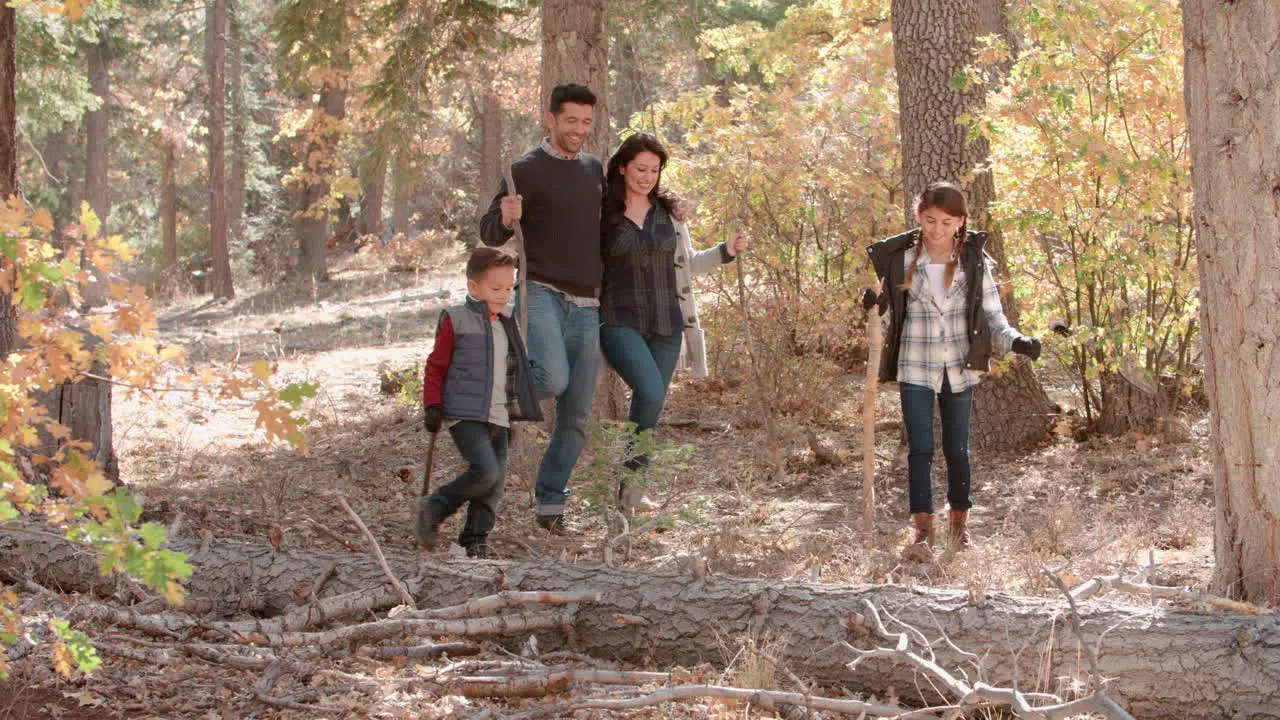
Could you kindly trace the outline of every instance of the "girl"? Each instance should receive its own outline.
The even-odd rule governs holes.
[[[693,254],[687,226],[673,218],[673,198],[660,190],[660,177],[669,156],[654,136],[638,132],[626,138],[608,163],[602,221],[602,251],[605,271],[602,283],[600,345],[605,358],[633,391],[629,417],[638,434],[656,427],[670,382],[684,348],[685,365],[700,377],[707,374],[704,337],[698,321],[691,285],[692,276],[733,261],[748,245],[746,234],[740,229],[728,243]],[[619,499],[624,508],[635,507],[636,501],[625,490],[625,480],[619,487]],[[628,470],[640,470],[648,464],[644,456],[636,456],[627,462]]]
[[[938,181],[927,188],[915,201],[918,228],[873,244],[867,249],[884,290],[878,299],[870,289],[864,293],[863,304],[868,309],[877,304],[890,314],[878,376],[882,382],[899,382],[904,424],[907,432],[910,510],[915,531],[915,541],[931,549],[934,541],[931,469],[933,454],[933,402],[938,403],[942,425],[943,450],[948,470],[949,535],[955,549],[968,545],[967,516],[970,505],[969,431],[973,391],[992,358],[1012,351],[1036,360],[1040,353],[1040,340],[1022,335],[1007,322],[990,269],[992,261],[983,251],[987,233],[968,230],[966,198],[956,185]]]

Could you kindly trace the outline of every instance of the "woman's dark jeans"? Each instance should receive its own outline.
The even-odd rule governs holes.
[[[948,502],[952,510],[967,510],[971,507],[970,486],[969,438],[973,388],[959,393],[952,392],[945,376],[941,392],[935,393],[930,387],[904,383],[900,384],[900,394],[909,450],[908,459],[910,513],[932,513],[934,509],[932,495],[931,469],[934,452],[933,405],[936,396],[942,424],[943,451],[947,466],[948,484]]]
[[[628,420],[636,424],[636,433],[652,430],[656,426],[665,403],[667,391],[679,359],[682,342],[682,333],[671,335],[645,335],[632,328],[620,325],[604,324],[600,330],[600,345],[605,358],[633,392]],[[627,462],[629,469],[638,469],[647,465],[647,458],[638,455]]]

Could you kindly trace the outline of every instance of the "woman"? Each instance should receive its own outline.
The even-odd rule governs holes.
[[[740,229],[730,242],[693,254],[687,227],[673,218],[673,198],[660,190],[661,174],[669,156],[654,136],[640,133],[628,136],[609,161],[606,173],[607,183],[602,216],[602,247],[604,274],[602,286],[600,344],[605,358],[633,391],[629,418],[638,434],[656,427],[671,379],[684,349],[685,365],[700,377],[706,375],[705,345],[691,285],[692,276],[730,262],[748,246],[747,236]],[[646,467],[648,458],[639,455],[626,462],[631,471]],[[635,502],[625,494],[625,481],[618,490],[622,506],[633,507]]]
[[[970,494],[969,435],[973,391],[993,356],[1014,352],[1036,360],[1040,353],[1040,340],[1021,335],[1006,320],[990,269],[992,261],[983,251],[987,233],[967,229],[967,201],[958,186],[940,181],[929,186],[915,201],[918,228],[870,245],[868,252],[885,291],[878,298],[869,289],[862,300],[866,308],[879,304],[882,314],[888,309],[888,324],[878,376],[882,382],[898,381],[907,437],[910,508],[916,542],[931,550],[934,541],[931,469],[933,454],[933,403],[937,400],[942,424],[943,449],[948,471],[949,534],[954,548],[968,545],[967,514],[972,504]]]

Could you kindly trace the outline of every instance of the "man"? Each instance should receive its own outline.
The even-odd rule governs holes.
[[[513,180],[519,195],[509,195],[505,179],[480,222],[480,236],[485,245],[504,245],[514,233],[514,223],[521,222],[525,243],[525,255],[520,282],[527,283],[528,323],[527,346],[535,384],[541,397],[556,397],[554,428],[536,480],[536,520],[541,527],[557,534],[564,532],[564,513],[568,479],[586,441],[586,426],[591,408],[598,362],[599,294],[602,271],[600,243],[600,213],[604,185],[602,162],[581,150],[590,133],[596,96],[585,85],[558,85],[551,93],[546,120],[549,134],[540,145],[512,165]]]

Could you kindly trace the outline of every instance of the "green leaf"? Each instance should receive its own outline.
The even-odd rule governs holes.
[[[154,549],[160,549],[167,541],[167,529],[163,524],[151,522],[142,524],[139,529],[139,534],[147,547]]]
[[[299,408],[304,398],[313,398],[317,396],[318,383],[303,382],[301,383],[291,383],[280,390],[279,397],[282,401],[290,405],[291,408],[295,410]]]
[[[4,500],[0,500],[0,522],[8,521],[18,516],[18,512],[11,502]]]

